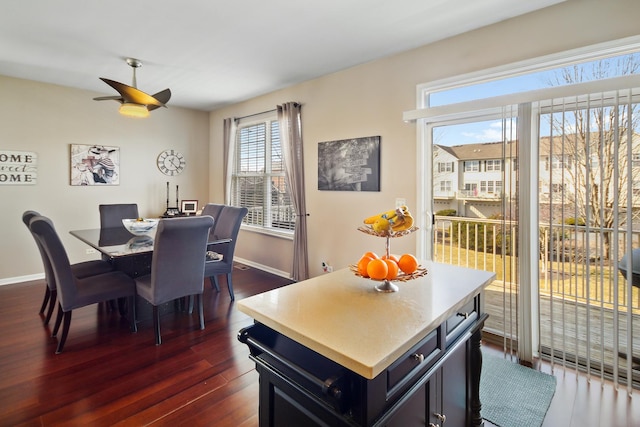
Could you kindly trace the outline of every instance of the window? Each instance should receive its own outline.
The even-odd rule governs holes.
[[[486,163],[486,171],[500,171],[502,170],[501,165],[501,160],[497,159],[493,160],[487,160]]]
[[[473,161],[465,161],[464,164],[464,171],[467,172],[475,172],[479,171],[479,161],[475,160]]]
[[[443,192],[451,192],[452,190],[452,182],[450,181],[440,181],[440,191]]]
[[[248,207],[248,213],[243,220],[243,225],[254,226],[265,230],[283,232],[291,234],[295,224],[295,212],[292,204],[288,186],[285,181],[284,164],[280,142],[279,125],[273,114],[266,118],[239,124],[236,136],[235,154],[232,174],[231,205]]]
[[[453,172],[454,170],[454,163],[452,162],[439,162],[438,165],[438,171],[439,173],[446,172]]]

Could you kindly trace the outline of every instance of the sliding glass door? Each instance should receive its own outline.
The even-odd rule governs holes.
[[[634,76],[460,104],[455,112],[443,114],[436,108],[421,117],[426,175],[421,204],[432,227],[421,235],[426,252],[433,260],[496,272],[496,281],[485,291],[485,311],[491,315],[486,324],[485,337],[496,337],[507,353],[515,355],[524,363],[531,363],[534,357],[543,357],[569,368],[582,370],[627,385],[630,392],[634,381],[638,384],[638,358],[640,354],[640,118],[639,111],[640,79]],[[625,259],[636,248],[639,253],[636,264],[625,269]]]

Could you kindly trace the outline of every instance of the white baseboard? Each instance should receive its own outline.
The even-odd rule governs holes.
[[[44,273],[37,273],[39,274],[35,274],[23,276],[0,279],[0,286],[14,284],[21,283],[29,281],[44,279]]]
[[[291,274],[288,272],[280,270],[264,265],[244,259],[236,256],[233,261],[267,272],[284,278],[291,279]]]
[[[274,268],[237,257],[235,257],[234,260],[242,264],[258,269],[262,270],[275,275],[289,279],[291,279],[291,276],[289,272],[282,271]],[[20,283],[30,281],[44,279],[44,273],[39,273],[30,275],[0,279],[0,286]]]

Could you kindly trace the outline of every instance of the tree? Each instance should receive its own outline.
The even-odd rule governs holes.
[[[609,260],[611,253],[612,227],[623,226],[627,216],[621,214],[631,203],[629,197],[633,198],[633,191],[629,192],[630,186],[634,189],[640,177],[640,163],[633,162],[634,155],[640,155],[640,111],[639,104],[620,99],[616,100],[598,93],[587,98],[580,98],[566,102],[554,112],[544,116],[550,125],[550,135],[547,139],[547,148],[541,138],[541,155],[548,155],[547,160],[551,195],[556,194],[561,200],[561,209],[574,208],[571,216],[585,220],[587,227],[602,230],[603,255]],[[634,54],[621,57],[567,67],[558,72],[548,82],[549,86],[564,85],[608,78],[615,76],[637,74],[640,69],[640,54]],[[550,223],[558,223],[556,211],[549,209]],[[625,90],[618,92],[623,98],[626,94]]]

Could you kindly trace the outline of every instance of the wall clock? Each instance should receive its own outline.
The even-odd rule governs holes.
[[[166,175],[173,176],[180,174],[185,168],[186,162],[182,154],[172,149],[168,149],[161,152],[157,159],[157,165],[160,171]]]

